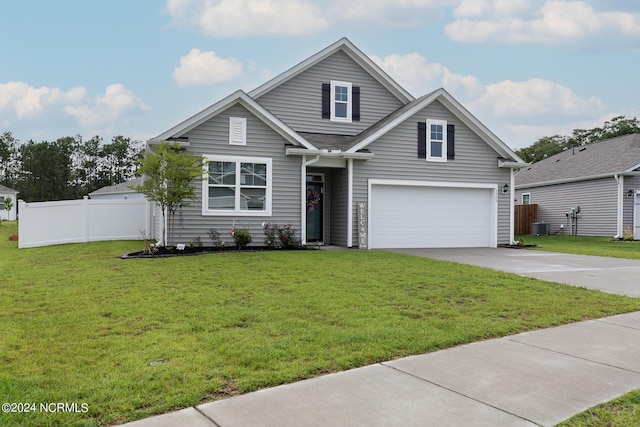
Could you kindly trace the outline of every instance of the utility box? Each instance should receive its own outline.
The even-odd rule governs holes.
[[[531,224],[531,235],[549,235],[550,233],[550,224],[548,223],[540,222],[536,222]]]

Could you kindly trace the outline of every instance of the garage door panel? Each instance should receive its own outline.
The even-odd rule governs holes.
[[[370,242],[371,247],[384,248],[417,247],[492,247],[491,226],[493,190],[484,188],[431,187],[413,186],[373,185],[371,197]]]

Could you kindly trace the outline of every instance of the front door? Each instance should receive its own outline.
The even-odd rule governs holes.
[[[324,184],[322,175],[307,175],[306,192],[306,242],[323,242],[323,186]]]

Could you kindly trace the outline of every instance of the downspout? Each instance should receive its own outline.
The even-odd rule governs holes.
[[[347,230],[347,247],[353,247],[353,158],[347,159],[348,181],[348,207]]]
[[[306,208],[306,167],[319,161],[321,155],[316,155],[315,157],[307,161],[307,156],[302,156],[301,175],[301,242],[302,246],[306,246],[306,214],[305,216]]]
[[[515,205],[514,207],[515,201],[515,169],[511,167],[510,172],[510,187],[509,198],[510,196],[509,203],[509,217],[510,225],[509,229],[510,237],[509,236],[511,245],[516,245],[515,238]]]
[[[617,233],[614,239],[621,239],[623,235],[623,214],[624,192],[624,177],[617,174],[613,175],[618,185],[617,215]]]

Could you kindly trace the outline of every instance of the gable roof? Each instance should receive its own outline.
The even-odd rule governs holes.
[[[356,137],[354,144],[348,151],[355,152],[364,148],[427,106],[436,101],[440,102],[502,157],[522,165],[526,167],[526,163],[512,150],[474,116],[461,104],[442,87],[409,103],[397,110]],[[509,165],[513,167],[516,165]]]
[[[267,82],[249,92],[250,96],[256,99],[283,83],[296,76],[337,52],[342,51],[345,53],[400,100],[404,103],[412,101],[414,97],[394,80],[348,39],[344,37],[312,56]]]
[[[528,168],[522,169],[515,175],[516,187],[537,186],[609,177],[631,172],[640,169],[640,134],[630,134],[567,150],[532,164]]]
[[[186,133],[231,107],[237,104],[241,105],[265,123],[289,142],[295,145],[300,145],[309,149],[317,149],[315,147],[283,122],[258,103],[243,91],[238,90],[220,101],[203,110],[163,133],[149,140],[149,144],[158,144],[166,140],[182,138]],[[178,140],[177,142],[182,145],[188,145],[188,142]]]
[[[123,194],[136,193],[137,191],[133,189],[129,188],[129,186],[135,187],[141,185],[142,185],[142,177],[136,177],[126,182],[117,184],[112,186],[106,186],[89,193],[90,196],[95,195],[118,194]]]
[[[15,193],[15,194],[19,193],[19,192],[10,188],[0,184],[0,192],[5,193]]]

